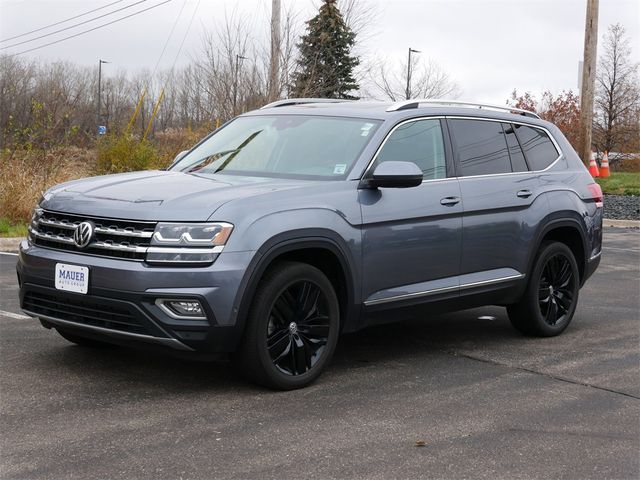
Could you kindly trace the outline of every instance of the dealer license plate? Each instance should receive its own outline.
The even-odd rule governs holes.
[[[86,267],[61,263],[57,263],[55,267],[55,288],[61,290],[79,293],[86,294],[88,290],[89,278],[89,269]]]

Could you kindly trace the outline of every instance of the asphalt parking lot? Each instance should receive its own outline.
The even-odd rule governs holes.
[[[640,230],[607,229],[601,267],[582,291],[576,318],[564,335],[549,339],[523,338],[510,327],[503,308],[489,307],[371,329],[342,338],[334,362],[321,380],[306,390],[278,393],[254,387],[235,377],[224,362],[198,363],[121,349],[92,350],[74,346],[32,320],[19,316],[13,256],[0,254],[0,477],[4,479],[135,479],[140,478],[201,479],[322,479],[463,478],[636,479],[640,475]]]

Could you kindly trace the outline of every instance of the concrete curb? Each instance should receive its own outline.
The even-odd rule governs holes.
[[[13,253],[18,252],[20,242],[26,238],[22,237],[8,237],[6,238],[0,238],[0,252],[9,252]]]
[[[603,219],[603,227],[608,227],[629,228],[640,228],[640,220],[623,220],[607,219]]]

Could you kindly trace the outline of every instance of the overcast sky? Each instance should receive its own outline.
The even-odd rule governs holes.
[[[422,57],[434,59],[460,84],[463,99],[503,104],[513,88],[534,93],[547,89],[557,92],[564,89],[577,89],[578,63],[582,56],[586,0],[361,0],[378,13],[376,22],[369,27],[369,38],[363,48],[369,55],[395,62],[404,58],[409,46],[422,51]],[[172,0],[164,5],[110,26],[24,55],[28,58],[51,60],[61,59],[85,65],[95,65],[100,58],[113,62],[102,69],[107,76],[119,69],[131,70],[154,67],[169,33],[185,1],[185,5],[168,48],[161,61],[161,67],[170,68],[198,0]],[[0,0],[0,40],[30,31],[110,3],[115,0]],[[212,29],[224,19],[225,12],[248,16],[254,22],[256,38],[267,42],[266,32],[271,0],[200,0],[198,11],[178,63],[183,64],[196,57],[204,29]],[[600,0],[600,38],[608,25],[619,22],[624,25],[632,42],[634,62],[640,60],[640,0]],[[162,1],[146,0],[140,5],[62,33],[1,51],[7,53],[15,53],[92,27]],[[141,0],[124,0],[112,6],[48,30],[0,43],[0,47],[26,40],[136,2]],[[282,0],[285,5],[294,9],[301,21],[312,17],[320,0]]]

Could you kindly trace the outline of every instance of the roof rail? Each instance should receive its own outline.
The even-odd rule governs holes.
[[[539,119],[540,117],[535,112],[508,106],[500,106],[488,104],[451,100],[439,99],[411,99],[408,100],[397,102],[386,109],[387,112],[391,112],[415,108],[419,108],[420,104],[427,104],[431,106],[451,106],[474,107],[480,109],[487,109],[491,110],[504,111],[530,117]]]
[[[352,100],[341,99],[319,98],[292,98],[272,102],[260,108],[261,109],[265,109],[286,106],[290,106],[303,104],[316,103],[335,103],[348,102]]]

